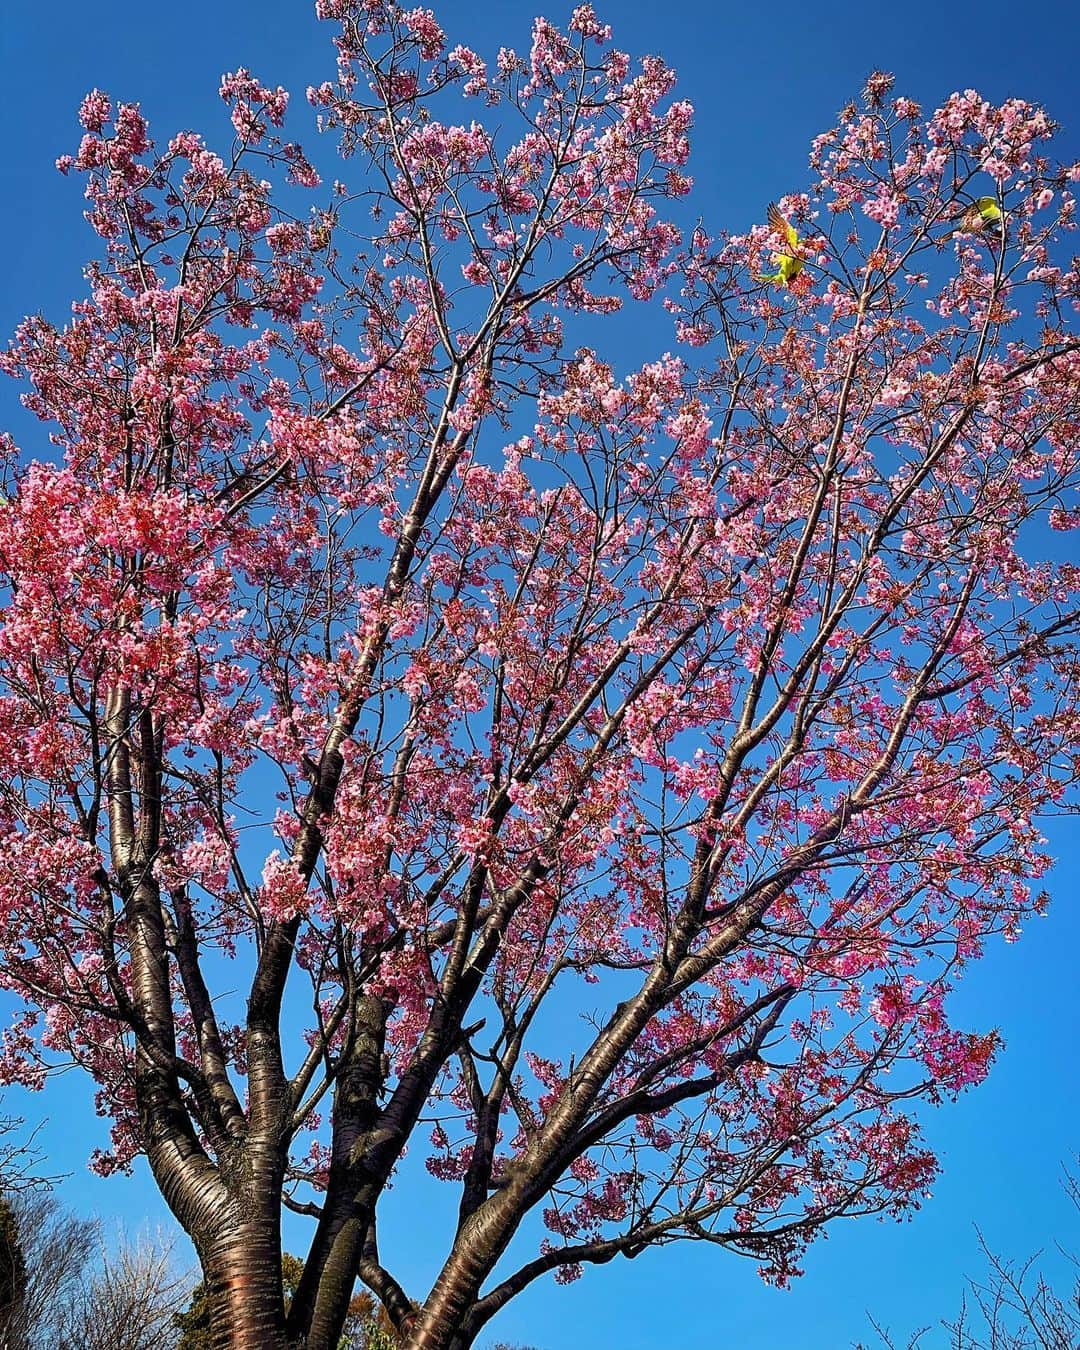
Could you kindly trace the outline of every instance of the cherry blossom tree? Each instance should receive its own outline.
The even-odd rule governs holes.
[[[1077,773],[1077,568],[1042,557],[1075,525],[1080,341],[1071,331],[1080,275],[1068,249],[1079,166],[1059,167],[1041,108],[958,93],[928,116],[878,76],[813,147],[810,179],[778,204],[798,243],[763,225],[733,237],[686,226],[690,112],[662,61],[624,56],[586,4],[562,32],[538,19],[525,55],[503,48],[494,63],[447,41],[432,12],[373,0],[318,0],[336,35],[337,77],[308,93],[346,161],[331,187],[281,133],[288,97],[240,69],[221,83],[234,134],[223,154],[189,131],[155,146],[138,108],[93,91],[82,104],[83,143],[59,168],[82,177],[100,252],[67,325],[27,319],[3,359],[54,446],[4,444],[0,542],[0,979],[25,1005],[3,1042],[4,1077],[40,1086],[52,1064],[77,1062],[92,1078],[113,1139],[97,1170],[125,1169],[140,1152],[202,1261],[219,1347],[335,1346],[359,1277],[412,1350],[464,1350],[519,1290],[683,1238],[740,1252],[780,1284],[832,1218],[916,1208],[937,1170],[912,1111],[982,1080],[999,1036],[952,1026],[947,997],[961,969],[1043,906],[1041,815],[1067,806]],[[459,1206],[432,1289],[408,1289],[379,1256],[378,1219],[406,1146],[426,1151],[431,1186],[454,1187]],[[281,1207],[312,1216],[314,1236],[286,1318],[281,1275]],[[647,322],[657,348],[640,368],[620,370],[617,345]],[[757,281],[778,248],[801,252],[787,286]],[[989,194],[1001,210],[980,229],[970,204]]]

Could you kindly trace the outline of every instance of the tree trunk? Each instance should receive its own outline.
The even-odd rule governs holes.
[[[312,1309],[305,1344],[306,1350],[335,1350],[341,1335],[345,1314],[355,1284],[356,1255],[362,1240],[362,1229],[367,1227],[353,1216],[343,1224],[321,1270],[317,1293]]]
[[[514,1210],[506,1204],[507,1213],[498,1212],[501,1207],[476,1214],[463,1226],[453,1250],[428,1297],[406,1344],[407,1350],[467,1350],[478,1331],[470,1326],[470,1317],[481,1285],[507,1246],[516,1226],[511,1217]]]
[[[280,1244],[276,1228],[272,1224],[254,1222],[224,1232],[206,1249],[199,1252],[210,1297],[211,1319],[211,1344],[214,1350],[285,1350],[286,1345],[281,1273]]]
[[[289,1335],[308,1350],[336,1350],[355,1282],[357,1269],[382,1177],[365,1175],[362,1169],[364,1146],[379,1113],[378,1096],[383,1080],[382,1068],[388,1005],[378,997],[362,996],[356,1000],[352,1044],[340,1059],[334,1096],[331,1164],[322,1215],[288,1318]]]

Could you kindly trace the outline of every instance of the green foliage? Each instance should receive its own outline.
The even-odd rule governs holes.
[[[302,1276],[304,1267],[304,1261],[289,1252],[284,1252],[281,1259],[282,1263],[282,1280],[285,1306],[287,1310],[295,1294]]]
[[[398,1350],[398,1341],[384,1311],[378,1308],[369,1294],[359,1293],[351,1300],[343,1334],[338,1344],[338,1350]],[[210,1299],[204,1282],[194,1289],[188,1308],[174,1315],[174,1324],[182,1334],[176,1350],[210,1350]],[[282,1278],[286,1312],[299,1284],[305,1263],[299,1258],[285,1251],[282,1256]]]
[[[16,1324],[25,1302],[27,1290],[27,1273],[23,1246],[20,1240],[17,1217],[7,1197],[0,1196],[0,1334],[6,1347],[10,1343],[10,1331]]]
[[[174,1326],[182,1333],[176,1350],[210,1350],[210,1301],[205,1282],[200,1282],[193,1291],[188,1307],[181,1312],[174,1314],[173,1319]]]
[[[344,1336],[339,1344],[338,1350],[398,1350],[399,1342],[393,1332],[380,1325],[377,1321],[368,1320],[361,1329],[361,1339],[358,1343],[354,1337],[348,1335]]]

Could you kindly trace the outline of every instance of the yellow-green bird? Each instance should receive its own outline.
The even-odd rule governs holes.
[[[770,274],[758,274],[755,279],[764,283],[772,283],[778,286],[790,286],[792,280],[800,274],[804,267],[804,260],[799,254],[799,237],[794,227],[785,218],[774,201],[768,205],[767,222],[773,232],[785,238],[791,251],[787,252],[775,252],[771,254],[771,260],[778,270]]]
[[[978,234],[990,231],[997,234],[1000,222],[1005,218],[996,198],[991,196],[983,196],[978,198],[964,209],[955,225],[940,238],[943,243],[957,233]]]

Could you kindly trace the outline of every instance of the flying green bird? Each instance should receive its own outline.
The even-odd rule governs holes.
[[[791,251],[787,252],[775,252],[771,254],[771,260],[778,270],[770,274],[758,274],[755,280],[765,283],[772,283],[778,286],[790,286],[792,280],[800,274],[805,264],[803,259],[799,254],[799,237],[796,230],[784,217],[775,202],[769,204],[767,212],[767,221],[773,232],[785,238]]]
[[[980,234],[992,229],[997,233],[996,228],[1005,217],[995,197],[982,195],[964,209],[955,225],[941,237],[941,242],[945,242],[957,233],[972,234]]]

